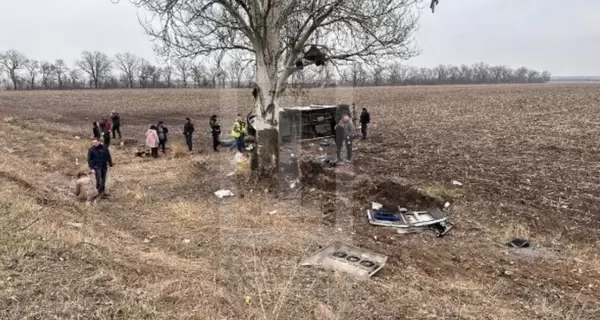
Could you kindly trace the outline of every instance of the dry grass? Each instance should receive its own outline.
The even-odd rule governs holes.
[[[336,172],[328,185],[313,185],[300,194],[277,200],[262,187],[241,187],[239,177],[227,175],[236,169],[231,152],[209,153],[209,136],[196,136],[195,152],[189,154],[180,133],[185,117],[191,116],[200,135],[211,114],[218,114],[225,127],[241,109],[230,107],[250,105],[248,91],[114,91],[1,93],[0,165],[0,319],[538,319],[600,319],[599,215],[595,211],[600,201],[600,180],[595,173],[600,159],[597,128],[600,118],[595,108],[600,98],[598,86],[573,86],[496,86],[314,90],[312,99],[326,103],[354,101],[370,109],[373,120],[371,139],[357,142],[356,177]],[[125,138],[141,141],[148,125],[162,119],[172,130],[171,152],[159,159],[137,159],[127,147],[111,146],[116,166],[110,170],[108,188],[113,198],[90,207],[76,202],[70,194],[75,173],[84,167],[91,121],[114,109],[122,113]],[[437,239],[428,235],[401,236],[389,230],[367,226],[362,211],[385,180],[392,189],[406,183],[439,200],[452,200],[456,227],[447,238]],[[297,265],[301,259],[337,239],[389,255],[388,263],[375,278],[362,282],[344,274]],[[543,248],[532,252],[518,252],[503,245],[513,237],[527,237]],[[319,195],[328,195],[337,210],[334,223],[322,220]],[[218,200],[212,193],[221,188],[232,189],[237,197]],[[462,187],[452,186],[452,179],[465,183]],[[318,152],[314,145],[303,152]]]

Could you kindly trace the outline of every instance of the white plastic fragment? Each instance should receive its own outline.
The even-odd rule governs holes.
[[[234,196],[233,192],[229,190],[225,189],[220,189],[214,193],[218,198],[222,198]]]

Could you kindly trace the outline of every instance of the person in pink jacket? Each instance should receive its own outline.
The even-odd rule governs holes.
[[[157,158],[158,156],[159,136],[158,138],[157,128],[154,124],[145,132],[146,139],[145,143],[148,148],[150,148],[152,157]]]

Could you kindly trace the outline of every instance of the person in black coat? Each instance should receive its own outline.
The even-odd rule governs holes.
[[[184,126],[183,133],[185,137],[186,143],[190,152],[193,148],[193,133],[195,130],[194,126],[189,117],[186,117],[186,122]]]
[[[98,191],[98,196],[103,198],[109,195],[105,191],[106,179],[109,165],[111,168],[113,165],[112,158],[109,149],[103,145],[100,139],[94,139],[91,147],[88,151],[87,159],[88,163],[89,169],[94,172],[96,180],[96,187]]]
[[[370,122],[370,115],[367,110],[366,108],[363,108],[360,116],[360,120],[362,137],[364,139],[366,139],[367,133],[367,129],[368,125]]]
[[[96,139],[100,139],[101,137],[101,130],[100,130],[98,122],[93,122],[93,137]]]
[[[218,151],[218,146],[220,145],[220,141],[219,137],[221,133],[221,127],[217,119],[217,115],[212,115],[210,119],[209,123],[211,130],[212,139],[213,145],[213,149],[215,152]]]
[[[120,115],[114,111],[111,113],[112,129],[112,138],[115,139],[116,139],[118,133],[119,140],[120,138],[121,140],[120,122]]]

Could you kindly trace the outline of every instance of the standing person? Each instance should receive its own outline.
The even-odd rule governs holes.
[[[116,139],[118,133],[119,140],[120,138],[121,140],[120,122],[120,115],[114,111],[113,110],[111,114],[112,126],[112,131],[113,139]]]
[[[110,133],[112,130],[111,125],[108,119],[105,117],[104,119],[103,117],[103,122],[105,126],[107,131]]]
[[[212,115],[210,119],[209,124],[211,129],[212,141],[213,145],[213,149],[216,153],[218,151],[219,141],[219,137],[221,133],[221,129],[217,119],[217,115]]]
[[[163,153],[166,153],[166,144],[167,140],[168,128],[165,126],[163,121],[159,121],[156,130],[158,134],[159,143],[159,147],[161,148]]]
[[[112,158],[109,149],[103,145],[100,139],[94,139],[92,143],[92,147],[88,150],[88,154],[87,158],[89,169],[94,172],[96,180],[96,188],[98,192],[98,197],[104,198],[108,196],[105,191],[106,181],[107,176],[108,168],[113,166]]]
[[[98,122],[93,122],[93,138],[98,139],[102,138],[101,137],[101,130],[100,130]]]
[[[193,147],[193,133],[195,129],[194,126],[189,117],[186,117],[186,122],[184,126],[183,133],[185,137],[186,143],[190,152],[192,151]]]
[[[235,140],[235,145],[237,149],[240,153],[244,152],[245,145],[244,141],[246,130],[246,124],[242,119],[241,115],[237,113],[237,118],[233,125],[232,132],[231,130],[231,135]]]
[[[367,129],[368,125],[370,122],[370,115],[366,108],[363,108],[360,117],[361,131],[362,135],[362,139],[366,139],[367,135]]]
[[[99,126],[101,134],[101,137],[103,141],[104,146],[107,148],[110,146],[110,133],[108,127],[107,127],[105,122],[101,122]]]
[[[145,132],[146,139],[145,143],[147,147],[151,149],[151,155],[154,159],[158,157],[158,150],[160,142],[159,136],[157,132],[157,128],[155,125],[151,125],[149,129]]]
[[[354,128],[349,114],[343,114],[342,118],[336,127],[336,145],[337,149],[336,151],[338,162],[342,162],[341,155],[341,150],[345,145],[347,153],[346,162],[350,162],[352,159],[352,139],[354,132]]]

